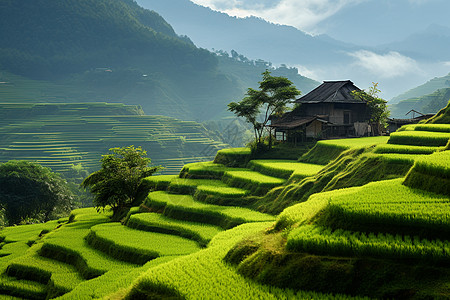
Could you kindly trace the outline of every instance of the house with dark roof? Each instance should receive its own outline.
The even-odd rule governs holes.
[[[369,115],[366,102],[353,96],[352,91],[361,91],[349,80],[345,81],[326,81],[314,90],[295,101],[296,107],[294,110],[279,117],[272,116],[270,125],[276,132],[277,139],[295,142],[300,142],[310,138],[354,137],[367,135],[370,128],[369,123]]]

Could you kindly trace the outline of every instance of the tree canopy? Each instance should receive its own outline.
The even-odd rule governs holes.
[[[387,107],[387,101],[377,96],[381,92],[378,88],[378,83],[373,82],[373,84],[367,91],[363,90],[359,91],[353,91],[352,93],[354,97],[366,102],[368,107],[369,111],[370,122],[374,128],[375,134],[379,135],[387,126],[387,118],[389,117],[390,113]]]
[[[65,181],[58,174],[54,173],[49,169],[38,164],[26,161],[9,161],[0,165],[0,208],[4,209],[6,220],[9,226],[26,222],[45,222],[51,219],[59,217],[69,212],[72,208],[73,197]]]
[[[113,217],[117,216],[122,210],[133,203],[136,199],[139,186],[143,178],[150,176],[163,168],[159,166],[149,166],[151,159],[146,157],[147,152],[140,147],[128,146],[126,147],[118,147],[109,149],[110,153],[102,156],[101,163],[101,169],[91,174],[82,182],[82,186],[89,189],[94,195],[94,204],[98,210],[105,209],[108,205],[113,211]]]
[[[234,113],[239,117],[245,118],[247,122],[253,125],[255,138],[257,145],[261,145],[264,131],[271,115],[278,115],[283,113],[286,109],[289,102],[301,93],[296,88],[290,80],[284,77],[279,77],[271,76],[270,72],[267,70],[262,73],[263,77],[263,80],[259,82],[259,90],[249,88],[246,94],[246,97],[239,102],[232,102],[228,104],[228,110]],[[261,108],[263,108],[263,112],[261,112]]]

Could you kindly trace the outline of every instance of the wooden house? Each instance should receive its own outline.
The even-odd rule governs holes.
[[[298,142],[311,138],[353,137],[355,137],[367,135],[370,128],[368,125],[369,119],[369,115],[366,102],[356,98],[352,95],[352,91],[361,91],[349,80],[347,81],[326,81],[314,90],[295,101],[297,106],[294,110],[279,117],[272,116],[270,127],[274,128],[276,133],[277,139]]]

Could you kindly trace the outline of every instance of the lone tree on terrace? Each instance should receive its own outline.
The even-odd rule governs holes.
[[[228,110],[234,113],[239,117],[244,117],[248,123],[253,125],[257,151],[263,145],[263,136],[265,128],[271,115],[278,115],[283,113],[287,109],[287,105],[293,99],[302,93],[296,88],[290,80],[284,77],[275,77],[270,75],[271,73],[267,70],[262,73],[264,79],[259,84],[259,90],[249,88],[246,94],[246,97],[239,102],[232,102],[228,104]],[[261,108],[263,108],[263,112],[260,112]],[[262,121],[257,121],[259,117]]]
[[[387,107],[387,101],[383,100],[384,99],[378,97],[378,94],[381,92],[378,88],[378,83],[373,82],[372,88],[371,86],[366,93],[366,90],[356,91],[352,91],[353,96],[356,98],[366,102],[369,110],[370,118],[370,123],[372,126],[375,135],[381,135],[382,131],[387,128],[387,118],[389,117],[390,113]]]
[[[147,152],[140,147],[129,146],[118,148],[118,147],[109,149],[110,153],[102,156],[101,162],[102,164],[101,169],[93,173],[84,179],[82,186],[89,189],[94,195],[94,203],[98,211],[110,206],[113,212],[113,218],[118,216],[126,208],[132,205],[138,194],[138,188],[143,178],[150,176],[163,168],[159,166],[150,167],[151,159],[146,157]]]

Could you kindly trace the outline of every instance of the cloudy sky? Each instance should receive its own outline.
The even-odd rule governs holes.
[[[326,66],[318,66],[308,67],[304,65],[296,65],[302,74],[317,80],[334,80],[341,77],[356,78],[360,83],[362,87],[366,87],[372,80],[380,81],[384,87],[385,97],[392,97],[402,89],[406,90],[423,83],[436,76],[444,76],[449,72],[450,62],[445,61],[419,62],[409,56],[409,53],[403,53],[387,50],[383,51],[383,45],[404,40],[410,36],[425,31],[435,24],[446,27],[450,27],[450,19],[448,15],[450,8],[450,0],[190,0],[193,2],[238,17],[257,16],[277,24],[290,25],[313,35],[324,34],[341,41],[358,45],[357,49],[346,54],[354,62],[348,65]]]
[[[349,6],[356,4],[365,0],[281,0],[190,0],[193,2],[200,5],[206,6],[219,11],[225,12],[230,15],[239,17],[254,16],[258,16],[274,23],[294,26],[306,32],[313,33],[322,33],[317,26],[322,21],[335,14],[343,8]]]
[[[444,0],[190,0],[193,2],[238,17],[257,16],[277,24],[290,25],[311,34],[327,34],[337,39],[358,44],[370,44],[374,45],[384,42],[390,42],[400,39],[424,29],[432,23],[438,24],[450,27],[450,19],[447,14],[450,9],[450,0]],[[364,23],[363,29],[357,25]]]

